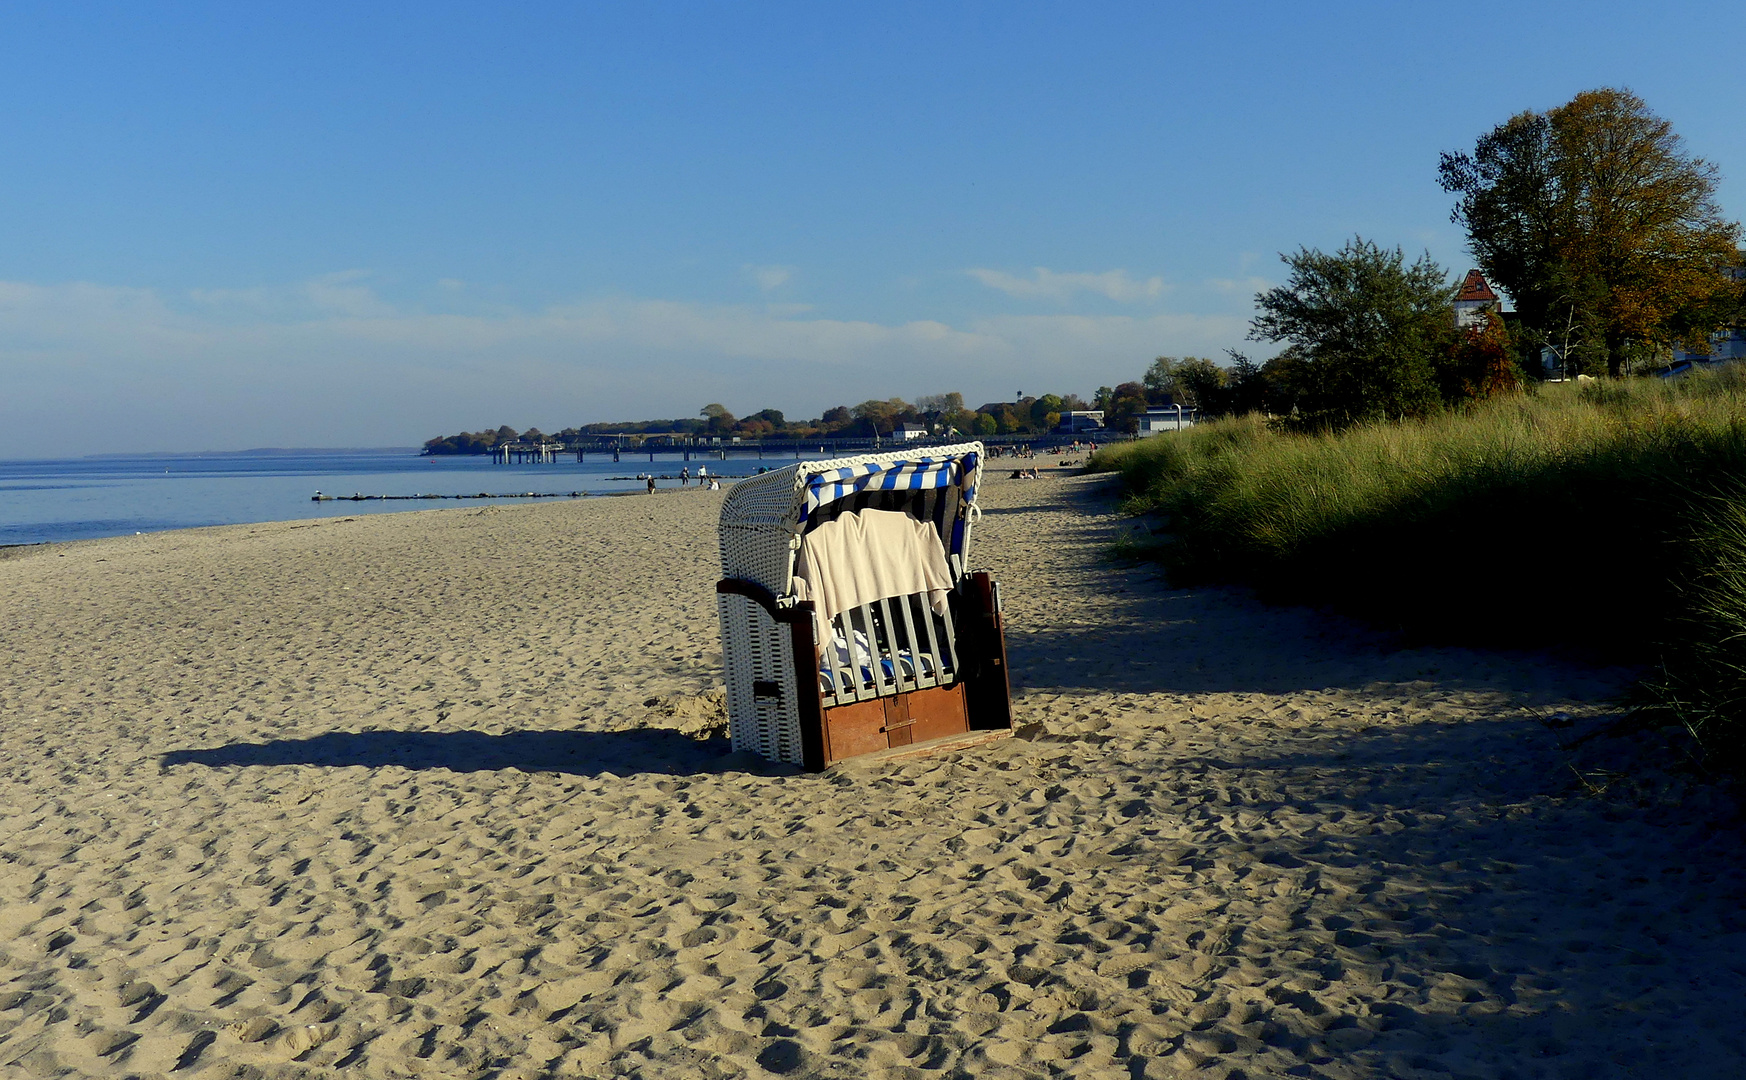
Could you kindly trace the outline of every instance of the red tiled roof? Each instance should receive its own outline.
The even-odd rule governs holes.
[[[1468,272],[1456,298],[1457,301],[1478,301],[1499,302],[1499,298],[1490,287],[1479,270],[1473,269]]]

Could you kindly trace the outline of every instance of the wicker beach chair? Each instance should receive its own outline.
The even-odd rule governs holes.
[[[733,748],[816,770],[849,757],[880,751],[904,752],[946,749],[1008,734],[1012,725],[998,586],[988,572],[965,569],[984,448],[979,442],[800,463],[737,483],[723,502],[719,531],[723,579],[716,585]],[[830,615],[815,581],[797,574],[797,566],[817,579],[832,572],[828,555],[875,523],[888,527],[894,522],[934,560],[943,556],[943,572],[927,590],[887,596],[871,595]],[[826,526],[853,531],[833,533],[835,548],[823,544]]]

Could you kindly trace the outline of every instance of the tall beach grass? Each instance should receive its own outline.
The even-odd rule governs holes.
[[[1274,601],[1328,605],[1423,640],[1491,646],[1567,648],[1608,659],[1659,665],[1645,689],[1650,707],[1676,716],[1717,755],[1735,756],[1746,697],[1746,374],[1728,370],[1672,381],[1650,380],[1550,386],[1412,423],[1370,425],[1324,436],[1283,433],[1252,416],[1100,450],[1092,466],[1120,472],[1129,510],[1162,518],[1161,539],[1141,552],[1160,560],[1178,583],[1244,582]]]

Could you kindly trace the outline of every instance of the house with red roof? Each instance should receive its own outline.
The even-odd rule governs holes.
[[[1502,312],[1502,302],[1478,269],[1470,269],[1467,274],[1453,304],[1455,324],[1458,329],[1484,325],[1486,311]]]

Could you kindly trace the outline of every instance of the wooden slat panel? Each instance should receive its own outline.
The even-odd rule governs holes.
[[[909,699],[914,695],[906,694],[885,699],[885,729],[888,746],[892,747],[905,746],[915,741],[907,707]]]
[[[899,636],[896,632],[899,624],[893,613],[891,602],[885,598],[876,602],[886,630],[886,638],[882,651],[883,657],[891,663],[894,685],[898,692],[905,693],[917,688],[913,677],[905,674],[899,644]],[[898,608],[905,610],[907,619],[906,605],[900,603]]]
[[[910,723],[910,739],[919,742],[967,732],[970,726],[962,686],[927,688],[908,695],[904,699]]]
[[[875,699],[824,710],[824,717],[828,755],[831,762],[889,748],[890,742],[885,728],[886,720],[885,700]]]
[[[879,627],[870,604],[861,604],[858,609],[865,626],[869,653],[868,672],[871,678],[872,685],[864,690],[863,697],[886,696],[896,692],[895,681],[886,679],[881,662],[881,647],[878,639]]]
[[[820,649],[824,651],[825,658],[828,663],[828,672],[830,680],[830,689],[824,694],[826,705],[836,704],[844,693],[843,668],[841,655],[836,648],[834,642],[834,633],[837,621],[845,621],[839,616],[831,625],[832,637],[830,641],[820,643]]]
[[[917,632],[917,621],[914,612],[919,603],[922,617],[919,621],[924,628],[930,620],[931,613],[928,609],[924,595],[920,600],[913,594],[897,598],[896,602],[902,614],[902,623],[906,632],[913,669],[913,681],[915,688],[925,688],[938,684],[938,671],[937,654],[933,654],[927,643]],[[923,653],[931,655],[927,658],[933,661],[934,674],[930,674]]]
[[[961,655],[958,649],[954,627],[954,621],[949,610],[948,616],[942,620],[940,624],[944,629],[946,646],[950,653],[955,679],[961,678],[963,673]]]
[[[858,631],[865,633],[864,627],[856,625],[858,615],[866,620],[866,613],[864,608],[845,610],[842,616],[848,655],[849,689],[846,696],[853,701],[863,701],[875,695],[869,693],[864,686],[856,635]],[[864,624],[866,629],[871,629],[870,618]]]
[[[845,635],[845,640],[851,644],[848,654],[846,666],[840,654],[835,670],[838,680],[836,686],[836,699],[839,705],[847,701],[859,700],[854,690],[854,678],[844,679],[844,675],[852,675],[853,663],[853,628],[848,612],[842,612],[837,616],[835,622],[839,623]]]
[[[936,617],[925,595],[919,601],[920,619],[924,632],[925,648],[934,660],[934,668],[933,683],[937,684],[945,682],[949,656],[942,652],[940,638],[935,629]],[[955,663],[951,665],[955,670]]]

